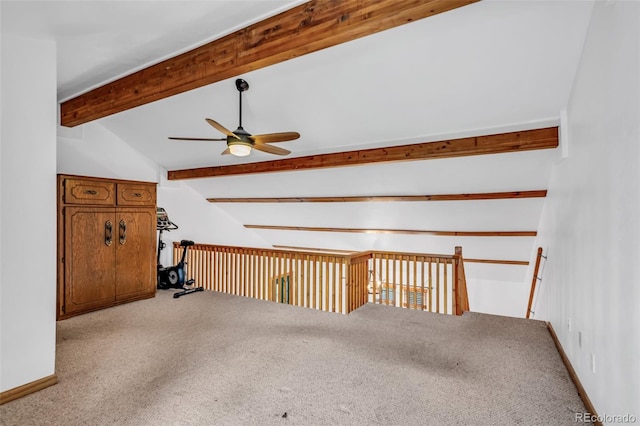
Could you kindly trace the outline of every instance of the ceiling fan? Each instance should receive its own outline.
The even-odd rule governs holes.
[[[226,141],[228,148],[221,153],[222,155],[231,154],[237,156],[245,156],[250,154],[252,148],[267,153],[279,155],[288,155],[291,151],[275,146],[269,145],[269,143],[290,141],[300,138],[299,132],[285,132],[256,135],[252,135],[243,129],[242,124],[242,93],[249,89],[249,85],[244,79],[237,79],[235,82],[237,90],[239,91],[239,125],[237,129],[232,132],[220,124],[210,118],[206,118],[205,121],[220,132],[226,135],[226,138],[217,138],[219,139],[204,138],[168,137],[172,140],[207,141]]]

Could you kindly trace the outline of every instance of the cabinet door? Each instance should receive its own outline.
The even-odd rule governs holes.
[[[98,308],[112,303],[115,299],[115,244],[117,244],[115,216],[115,209],[111,208],[81,207],[65,207],[65,214],[65,313],[70,313]]]
[[[72,178],[67,178],[64,182],[64,198],[66,203],[75,204],[87,204],[114,205],[115,201],[115,184],[111,182],[98,181],[92,180]]]
[[[150,206],[155,207],[156,203],[156,191],[155,184],[151,185],[142,183],[117,183],[117,202],[118,206]]]
[[[114,244],[116,248],[116,300],[121,300],[147,294],[154,294],[156,290],[156,267],[155,242],[156,212],[154,208],[117,208],[116,213],[117,221],[114,236]]]

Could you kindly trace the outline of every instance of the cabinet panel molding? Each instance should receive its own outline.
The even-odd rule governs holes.
[[[156,191],[155,186],[151,186],[147,184],[140,184],[127,183],[123,184],[118,184],[117,189],[117,204],[120,206],[156,206]]]
[[[113,205],[115,201],[115,185],[109,182],[105,182],[75,179],[67,179],[64,184],[65,186],[65,202],[71,204],[88,204]]]

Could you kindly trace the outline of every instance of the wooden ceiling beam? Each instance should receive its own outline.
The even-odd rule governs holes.
[[[424,230],[393,229],[349,228],[315,227],[289,226],[261,225],[249,224],[245,224],[244,227],[250,229],[276,230],[283,231],[299,231],[322,232],[357,233],[397,234],[427,235],[438,236],[487,237],[536,237],[537,231],[446,231]]]
[[[538,198],[546,197],[547,190],[533,190],[531,191],[520,191],[502,192],[458,194],[420,195],[384,196],[364,196],[322,197],[283,197],[261,198],[206,198],[210,203],[320,203],[343,202],[415,202],[438,201],[488,200],[505,199]]]
[[[273,172],[295,171],[376,163],[449,158],[476,155],[507,153],[531,150],[556,148],[558,144],[558,127],[547,128],[490,135],[446,140],[406,145],[315,155],[260,162],[168,171],[168,180],[176,180]]]
[[[229,78],[405,24],[474,3],[480,0],[344,0],[338,1],[312,0],[204,45],[121,78],[61,103],[61,125],[71,127],[88,122]]]

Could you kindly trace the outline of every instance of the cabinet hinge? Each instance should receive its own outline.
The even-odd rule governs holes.
[[[63,263],[65,263],[65,259],[63,256],[61,259],[61,263],[65,264]]]
[[[61,310],[62,308],[62,313],[66,313],[66,307],[67,306],[63,305],[62,306]]]

